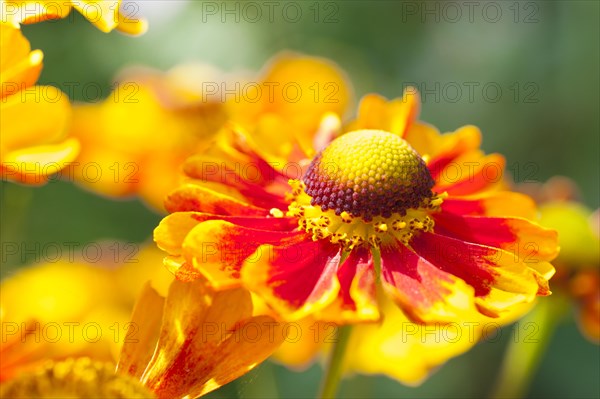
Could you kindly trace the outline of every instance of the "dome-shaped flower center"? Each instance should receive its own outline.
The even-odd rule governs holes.
[[[270,214],[275,217],[289,216],[298,218],[298,227],[311,235],[313,240],[329,239],[332,243],[340,245],[348,250],[364,245],[378,247],[383,244],[408,244],[413,236],[423,231],[433,231],[434,223],[431,214],[438,211],[446,194],[435,194],[431,191],[434,182],[423,159],[402,139],[394,134],[375,130],[362,130],[345,134],[335,140],[314,158],[302,181],[290,180],[292,191],[289,197],[290,202],[287,212],[273,208]]]
[[[143,386],[139,381],[128,375],[116,374],[114,366],[103,362],[93,361],[88,358],[71,358],[66,360],[58,362],[48,361],[45,366],[35,372],[22,374],[12,379],[2,386],[1,397],[20,398],[128,398],[152,398],[156,397],[153,393]]]
[[[408,143],[397,135],[377,130],[361,130],[348,133],[338,138],[315,157],[303,179],[306,193],[311,197],[311,205],[320,206],[323,211],[332,210],[339,216],[344,211],[355,217],[361,216],[367,222],[376,216],[390,217],[394,213],[405,214],[407,209],[419,207],[425,199],[433,196],[432,189],[434,182],[424,161]]]

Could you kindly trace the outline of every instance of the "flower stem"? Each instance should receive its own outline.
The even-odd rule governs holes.
[[[332,351],[320,392],[318,397],[322,399],[331,399],[335,397],[343,372],[343,366],[346,349],[352,329],[352,326],[339,326],[337,333],[337,338]]]
[[[558,324],[568,307],[567,301],[556,294],[551,297],[541,300],[526,316],[513,326],[514,338],[508,345],[498,378],[490,398],[494,399],[507,398],[521,398],[526,395],[531,381],[536,371],[544,353],[548,346]]]

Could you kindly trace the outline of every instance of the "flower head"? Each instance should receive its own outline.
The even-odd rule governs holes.
[[[479,148],[480,132],[470,125],[443,136],[430,126],[415,121],[418,97],[411,89],[403,98],[387,103],[377,96],[368,96],[362,101],[357,118],[345,130],[326,115],[327,129],[314,129],[329,137],[338,136],[306,163],[298,163],[302,173],[290,177],[289,168],[275,168],[259,157],[238,127],[231,128],[232,148],[222,160],[220,172],[208,176],[202,156],[190,158],[184,168],[191,181],[168,196],[165,207],[172,213],[161,222],[154,235],[159,246],[170,254],[165,262],[179,278],[191,279],[204,274],[217,287],[245,285],[264,298],[269,305],[287,318],[296,319],[310,315],[338,322],[377,320],[380,314],[376,293],[379,287],[411,318],[422,322],[449,322],[459,318],[498,317],[513,307],[550,293],[547,281],[555,271],[548,262],[557,255],[556,234],[530,221],[534,214],[533,201],[523,195],[503,190],[503,158],[495,154],[485,156]],[[259,171],[258,176],[240,173],[234,164],[246,160]]]
[[[79,149],[79,143],[74,138],[66,138],[66,130],[70,113],[70,106],[67,96],[53,86],[34,86],[41,72],[43,55],[40,50],[31,50],[30,45],[19,29],[7,24],[0,23],[0,64],[1,80],[0,129],[2,133],[0,140],[0,167],[2,178],[29,184],[41,184],[47,181],[47,176],[59,171],[75,158]]]
[[[154,208],[162,210],[163,194],[178,186],[180,178],[180,166],[186,158],[195,153],[202,152],[210,145],[214,135],[225,121],[225,113],[223,105],[212,101],[203,102],[199,94],[190,92],[178,80],[178,70],[163,73],[147,70],[132,70],[122,73],[119,85],[104,101],[94,104],[78,104],[74,106],[70,133],[82,142],[82,150],[71,173],[81,185],[96,192],[113,197],[124,197],[136,194]],[[86,169],[90,164],[98,165],[101,173],[89,179]],[[211,76],[205,76],[209,81]]]

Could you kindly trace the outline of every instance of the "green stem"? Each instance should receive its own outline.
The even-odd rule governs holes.
[[[340,326],[338,328],[336,340],[328,363],[325,377],[318,397],[322,399],[331,399],[335,397],[343,372],[343,366],[346,349],[352,329],[352,326]]]
[[[498,378],[490,397],[494,399],[509,398],[514,399],[524,397],[527,393],[530,383],[549,344],[553,334],[558,324],[568,307],[568,303],[556,293],[552,297],[543,299],[522,319],[513,326],[513,339],[508,345]]]

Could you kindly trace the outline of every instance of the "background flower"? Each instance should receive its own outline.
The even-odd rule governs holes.
[[[68,97],[54,86],[34,86],[41,72],[43,55],[40,50],[31,51],[29,41],[24,37],[19,29],[7,24],[0,23],[0,38],[1,98],[0,111],[2,115],[0,126],[2,133],[0,144],[0,154],[2,178],[29,184],[41,184],[46,182],[47,176],[58,172],[74,159],[79,149],[79,143],[74,139],[65,137],[71,110]]]
[[[165,294],[172,277],[163,269],[161,252],[152,245],[141,248],[118,242],[107,242],[93,250],[105,254],[102,259],[94,257],[95,262],[86,262],[84,258],[70,254],[45,264],[33,265],[2,281],[0,297],[0,313],[4,327],[2,344],[0,350],[3,359],[0,376],[2,380],[14,377],[17,373],[37,367],[47,360],[61,360],[71,357],[89,356],[97,361],[109,361],[116,362],[124,340],[133,306],[148,279],[161,294]]]

